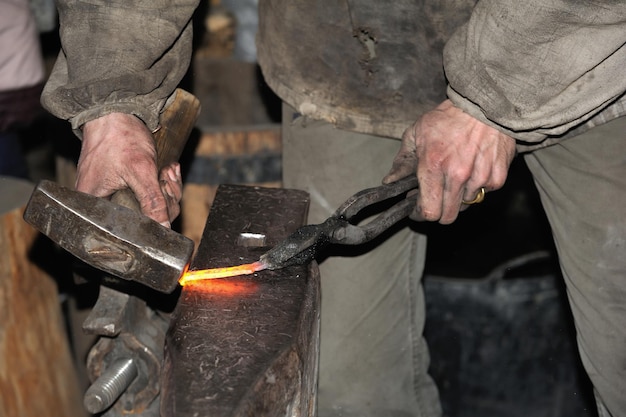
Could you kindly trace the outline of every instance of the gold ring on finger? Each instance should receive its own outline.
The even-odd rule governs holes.
[[[462,200],[462,204],[469,205],[481,203],[484,200],[485,196],[485,188],[481,187],[475,198],[469,201]]]

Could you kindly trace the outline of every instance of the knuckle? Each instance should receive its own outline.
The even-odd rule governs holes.
[[[505,183],[507,178],[507,171],[505,170],[495,170],[493,176],[493,181],[492,179],[494,189],[498,189],[504,186]]]
[[[469,166],[459,164],[447,169],[448,174],[448,178],[449,178],[453,181],[463,183],[467,182],[470,178],[472,174],[472,170]]]
[[[433,210],[426,208],[421,208],[420,211],[421,216],[424,220],[429,221],[438,221],[440,218],[440,213],[437,212]]]

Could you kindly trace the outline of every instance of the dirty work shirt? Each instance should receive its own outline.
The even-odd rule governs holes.
[[[443,74],[442,51],[446,41],[468,19],[476,0],[451,0],[435,1],[395,0],[391,2],[364,0],[339,1],[333,0],[309,1],[266,0],[260,3],[257,48],[258,60],[267,83],[281,98],[304,116],[327,121],[342,129],[381,136],[400,138],[404,130],[421,115],[445,99],[446,82]]]
[[[187,71],[191,57],[192,47],[192,31],[190,20],[199,0],[152,0],[148,1],[134,0],[117,1],[103,0],[84,1],[74,0],[57,0],[62,48],[42,95],[42,103],[46,109],[59,118],[69,120],[76,132],[86,122],[113,112],[133,114],[139,118],[153,131],[157,129],[160,111]]]
[[[520,2],[515,0],[482,0],[477,5],[468,23],[452,37],[446,46],[444,56],[445,71],[450,84],[448,95],[455,104],[474,116],[508,134],[518,140],[519,149],[523,151],[545,146],[567,138],[626,114],[626,5],[625,1],[533,0]]]
[[[285,0],[267,0],[261,3],[258,42],[258,58],[267,82],[281,98],[304,115],[328,121],[338,127],[365,133],[398,138],[424,112],[431,109],[445,98],[446,80],[450,83],[447,93],[455,104],[474,116],[516,138],[521,152],[541,147],[626,114],[624,63],[626,59],[626,1],[591,2],[551,0],[481,0],[473,11],[474,1],[395,1],[392,7],[383,1],[323,1],[293,2]],[[447,41],[443,62],[440,52]]]

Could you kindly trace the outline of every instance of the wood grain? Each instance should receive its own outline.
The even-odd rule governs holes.
[[[56,283],[49,275],[32,261],[30,256],[39,234],[22,219],[24,207],[32,189],[17,181],[2,179],[0,183],[0,195],[21,195],[22,201],[12,207],[2,204],[0,223],[0,416],[78,416],[85,415],[81,402],[77,379],[63,322]]]

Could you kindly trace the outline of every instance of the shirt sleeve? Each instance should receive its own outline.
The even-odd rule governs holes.
[[[42,95],[42,103],[47,110],[58,117],[70,121],[75,130],[86,122],[113,112],[120,112],[137,115],[152,130],[158,128],[159,113],[165,102],[180,82],[187,70],[191,58],[192,38],[191,18],[199,0],[93,0],[89,1],[71,0],[57,0],[62,48]]]
[[[622,99],[626,90],[626,2],[612,0],[588,2],[573,0],[481,0],[476,6],[469,21],[454,34],[444,49],[444,68],[449,83],[448,95],[455,104],[470,114],[507,133],[519,141],[537,145],[548,138],[562,136]]]

